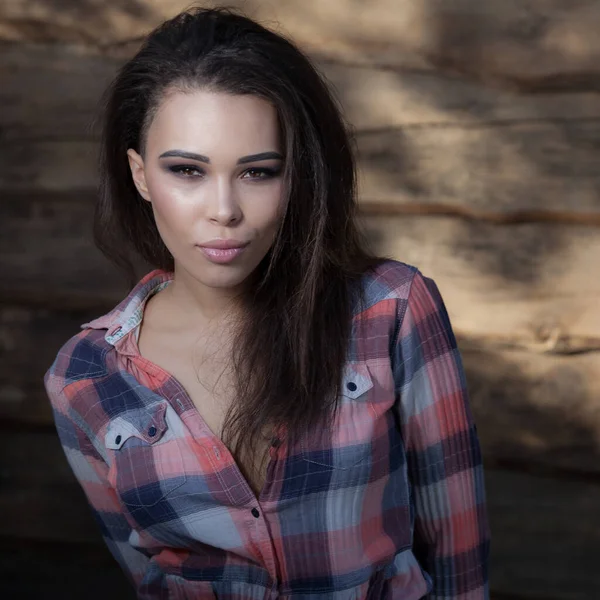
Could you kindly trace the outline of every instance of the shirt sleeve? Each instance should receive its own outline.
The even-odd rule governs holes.
[[[414,521],[413,551],[422,568],[430,575],[433,584],[429,600],[484,600],[489,598],[488,575],[488,561],[490,537],[486,505],[482,460],[477,432],[470,407],[462,360],[444,303],[435,282],[416,270],[403,314],[393,359],[399,417],[406,453]]]
[[[61,392],[54,389],[51,382],[52,376],[47,374],[44,380],[47,392],[51,402],[57,433],[67,460],[87,499],[106,545],[119,564],[132,585],[139,591],[142,580],[153,567],[150,557],[131,545],[132,528],[126,519],[117,494],[107,480],[108,466],[86,434],[68,414],[68,404]]]

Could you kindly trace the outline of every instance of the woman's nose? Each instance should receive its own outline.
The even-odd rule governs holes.
[[[240,220],[242,214],[241,209],[236,193],[235,188],[229,180],[224,178],[216,181],[214,188],[209,194],[207,211],[209,219],[219,224],[226,225]]]

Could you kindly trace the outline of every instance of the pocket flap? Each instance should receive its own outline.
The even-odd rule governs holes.
[[[373,386],[373,382],[367,368],[366,364],[347,364],[344,368],[341,393],[342,395],[352,399],[357,399],[370,390]]]
[[[110,422],[105,435],[105,444],[106,448],[116,450],[120,449],[126,441],[132,437],[135,437],[149,444],[153,444],[161,439],[168,427],[166,420],[166,415],[167,403],[159,403],[150,408],[133,410],[127,411],[115,418]]]

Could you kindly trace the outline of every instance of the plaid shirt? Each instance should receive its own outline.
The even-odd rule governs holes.
[[[433,280],[423,276],[417,268],[390,259],[363,277],[367,302],[362,312],[355,311],[348,359],[345,365],[340,413],[332,429],[312,432],[290,448],[284,439],[271,447],[266,482],[257,499],[224,444],[211,432],[181,385],[170,375],[138,354],[137,337],[146,300],[171,282],[173,274],[158,270],[148,273],[113,311],[87,324],[62,347],[44,379],[53,410],[57,430],[68,461],[91,506],[105,542],[142,599],[263,600],[278,598],[347,600],[488,599],[489,534],[480,448],[469,404],[462,362],[443,301]]]

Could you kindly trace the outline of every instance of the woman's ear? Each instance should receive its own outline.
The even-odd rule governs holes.
[[[139,193],[145,200],[150,201],[150,197],[147,186],[143,159],[134,149],[128,149],[127,152],[128,160],[134,183]]]

